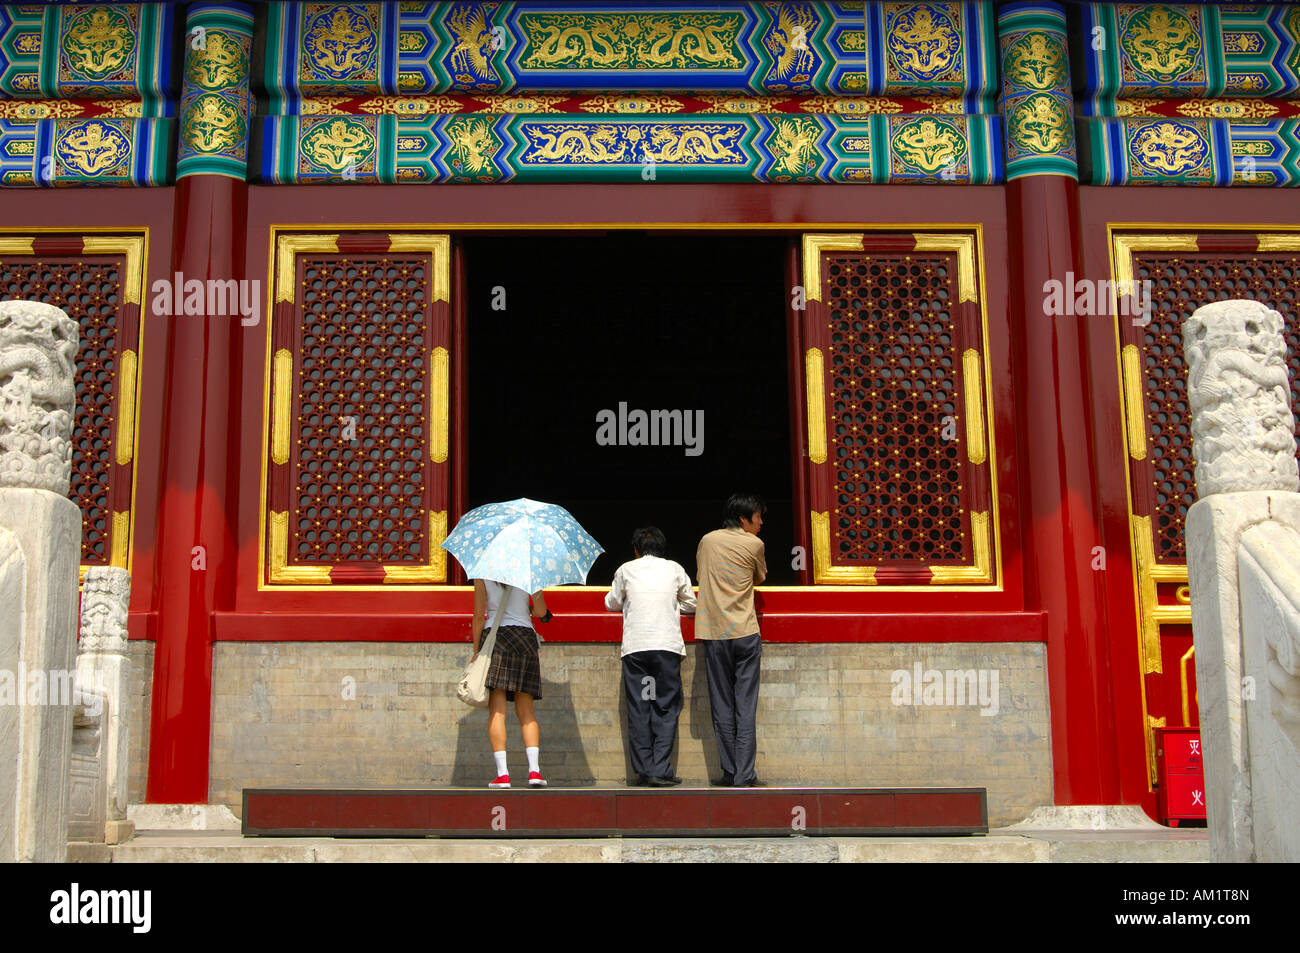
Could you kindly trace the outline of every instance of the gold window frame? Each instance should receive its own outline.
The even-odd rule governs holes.
[[[380,227],[338,226],[338,232],[313,234],[287,233],[272,227],[269,244],[268,291],[259,508],[258,591],[292,590],[371,591],[391,590],[395,587],[426,589],[459,588],[447,586],[447,553],[440,545],[448,533],[446,509],[428,511],[428,560],[423,564],[384,564],[384,584],[334,583],[331,566],[295,566],[288,563],[290,510],[274,511],[268,506],[270,466],[288,463],[292,438],[292,408],[294,392],[294,356],[287,348],[273,349],[277,305],[294,303],[297,289],[296,268],[298,254],[317,252],[339,254],[338,241],[343,232],[368,233],[389,231],[388,252],[426,252],[431,255],[430,304],[450,303],[451,241],[449,234],[394,232]],[[450,354],[439,344],[430,352],[428,426],[430,463],[441,464],[448,460],[450,417]]]
[[[977,302],[979,307],[979,350],[966,346],[961,355],[965,439],[962,450],[973,467],[988,464],[990,509],[970,511],[972,563],[964,566],[930,565],[931,578],[927,585],[878,585],[875,566],[835,566],[831,558],[830,511],[810,511],[813,576],[816,585],[863,586],[881,592],[956,590],[1001,591],[1001,542],[998,527],[997,469],[992,427],[985,424],[992,419],[991,373],[988,364],[989,345],[982,230],[978,225],[973,230],[911,232],[915,252],[935,251],[954,252],[957,263],[956,287],[958,303]],[[823,354],[819,347],[805,346],[805,368],[807,455],[811,466],[826,466],[828,444]],[[807,233],[802,238],[802,272],[806,300],[821,302],[821,253],[828,251],[864,251],[865,233]]]

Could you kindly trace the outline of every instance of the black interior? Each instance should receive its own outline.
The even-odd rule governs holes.
[[[587,578],[590,585],[608,585],[618,565],[632,557],[630,538],[635,527],[655,524],[666,534],[670,556],[696,580],[695,551],[701,535],[720,526],[723,502],[733,492],[749,489],[769,504],[763,527],[770,584],[792,584],[793,526],[785,322],[784,238],[716,234],[535,232],[524,236],[464,238],[468,298],[469,506],[524,497],[560,504],[570,511],[606,550]],[[704,411],[702,453],[688,457],[683,446],[604,446],[597,444],[597,413],[606,408],[618,414],[620,401],[629,409]],[[493,309],[499,289],[505,290],[505,310]]]

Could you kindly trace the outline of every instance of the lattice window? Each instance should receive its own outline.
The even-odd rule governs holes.
[[[974,236],[956,234],[885,236],[858,236],[805,236],[805,280],[810,300],[805,326],[811,477],[814,579],[819,582],[914,583],[991,583],[995,576],[991,522],[990,474],[987,465],[982,327],[976,288]]]
[[[0,254],[0,298],[41,301],[60,307],[79,323],[72,466],[69,497],[82,511],[82,565],[128,565],[133,455],[139,314],[141,238],[89,239],[88,244],[121,246],[124,254],[113,256],[68,255],[67,245],[82,245],[81,238],[0,239],[4,243],[26,242],[37,254],[11,256]],[[58,246],[62,254],[40,254],[42,244]]]
[[[960,400],[956,385],[952,304],[953,267],[947,260],[894,255],[861,256],[827,255],[824,260],[827,276],[827,306],[831,316],[831,456],[834,461],[835,513],[831,522],[833,551],[842,560],[964,561],[969,553],[961,455],[954,431]],[[954,434],[944,440],[945,421]]]
[[[1297,291],[1300,287],[1300,255],[1148,254],[1133,257],[1134,278],[1153,282],[1152,321],[1144,328],[1135,328],[1133,335],[1141,357],[1147,444],[1153,471],[1149,501],[1156,558],[1163,563],[1185,561],[1184,522],[1196,494],[1181,326],[1196,308],[1214,301],[1241,298],[1257,300],[1282,314],[1285,320],[1293,411],[1300,417],[1300,324],[1297,320]]]
[[[340,236],[280,236],[276,281],[280,300],[273,320],[271,469],[268,582],[324,585],[445,581],[445,552],[438,546],[446,532],[449,329],[446,297],[449,243],[445,236],[402,236],[366,233]]]
[[[304,256],[303,306],[297,382],[302,401],[297,417],[295,511],[289,561],[300,564],[369,560],[381,562],[427,562],[428,541],[425,529],[427,438],[423,424],[427,409],[427,357],[433,346],[426,316],[428,264],[418,258],[356,257],[343,261]],[[356,432],[346,440],[343,431]]]

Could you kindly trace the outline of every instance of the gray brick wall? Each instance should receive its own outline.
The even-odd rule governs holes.
[[[990,824],[996,826],[1022,819],[1033,807],[1052,803],[1045,652],[1042,644],[766,644],[764,648],[758,722],[758,774],[764,781],[865,786],[982,786],[988,789]],[[243,787],[303,784],[364,785],[484,785],[492,775],[486,711],[468,709],[452,693],[468,653],[465,645],[394,643],[219,643],[215,648],[210,800],[238,811]],[[552,785],[623,784],[631,769],[625,750],[624,707],[617,645],[543,645],[543,698],[537,704],[542,740],[541,765]],[[978,705],[895,704],[891,672],[912,670],[918,660],[925,670],[996,670],[999,688],[997,714],[983,715]],[[679,724],[677,774],[697,783],[720,774],[709,714],[707,685],[697,646],[690,646],[682,667],[686,702]],[[527,776],[518,723],[511,711],[507,724],[511,775]],[[346,677],[355,680],[355,700],[343,698]],[[133,752],[133,795],[138,762]]]

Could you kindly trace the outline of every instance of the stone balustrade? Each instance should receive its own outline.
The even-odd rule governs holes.
[[[1300,831],[1295,830],[1295,805],[1300,802],[1300,525],[1300,485],[1281,316],[1256,301],[1224,301],[1201,307],[1183,326],[1199,500],[1190,508],[1185,525],[1211,853],[1214,861],[1300,861]]]
[[[78,579],[81,550],[81,513],[68,499],[78,325],[60,309],[42,303],[0,301],[0,607],[0,757],[0,861],[62,862],[66,857],[69,772],[74,696]]]

